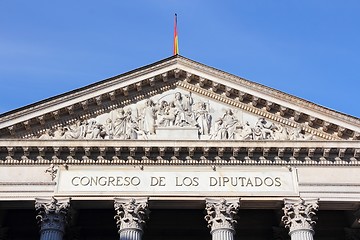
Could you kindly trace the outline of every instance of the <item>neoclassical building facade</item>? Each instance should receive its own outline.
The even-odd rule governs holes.
[[[171,57],[117,76],[0,115],[0,240],[34,239],[51,240],[66,239],[93,240],[97,239],[146,240],[211,239],[215,240],[252,239],[333,240],[360,239],[360,119],[324,107],[202,64],[178,55]]]

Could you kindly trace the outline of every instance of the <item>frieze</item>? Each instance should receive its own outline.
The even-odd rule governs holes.
[[[206,196],[278,196],[298,196],[298,185],[295,168],[290,170],[285,167],[274,168],[271,170],[266,170],[259,168],[239,168],[233,171],[233,167],[220,166],[215,169],[207,166],[201,167],[181,166],[183,167],[171,167],[164,169],[149,166],[136,168],[129,166],[118,167],[112,166],[99,168],[94,166],[72,166],[67,169],[61,167],[57,177],[56,196],[93,196],[100,192],[107,195],[150,196],[193,196],[203,194]]]
[[[54,139],[118,139],[122,140],[133,139],[173,139],[175,135],[180,139],[228,140],[310,140],[314,139],[314,135],[304,132],[304,127],[299,125],[295,128],[291,128],[280,123],[271,122],[263,117],[258,117],[229,106],[222,105],[219,103],[179,89],[175,89],[128,106],[115,109],[107,113],[104,113],[92,118],[83,120],[77,120],[74,124],[70,125],[59,126],[53,129],[46,129],[39,139],[43,140]]]

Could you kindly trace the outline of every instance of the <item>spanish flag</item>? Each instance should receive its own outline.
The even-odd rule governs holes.
[[[178,55],[179,53],[178,39],[177,26],[177,14],[175,14],[174,30],[174,42],[173,51],[173,55]]]

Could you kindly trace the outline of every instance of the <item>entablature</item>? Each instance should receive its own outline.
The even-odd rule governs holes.
[[[330,166],[360,166],[360,141],[220,141],[193,141],[189,140],[177,141],[147,141],[137,140],[133,141],[119,140],[89,140],[85,141],[65,140],[0,140],[0,165],[33,165],[58,164],[133,165],[211,165],[215,167],[219,165],[281,165],[288,166],[307,165]]]

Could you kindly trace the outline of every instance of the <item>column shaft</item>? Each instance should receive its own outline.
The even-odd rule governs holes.
[[[308,230],[296,230],[298,231],[294,231],[290,233],[291,239],[292,240],[313,240],[313,232]]]
[[[218,229],[220,230],[216,230],[212,232],[212,240],[233,240],[234,238],[234,233],[228,229]]]
[[[129,230],[124,230],[120,232],[120,240],[141,240],[142,236],[142,231],[137,230],[133,229],[127,229]]]
[[[40,232],[40,240],[54,240],[59,239],[59,240],[63,239],[63,232],[51,229],[47,230],[45,230]]]

